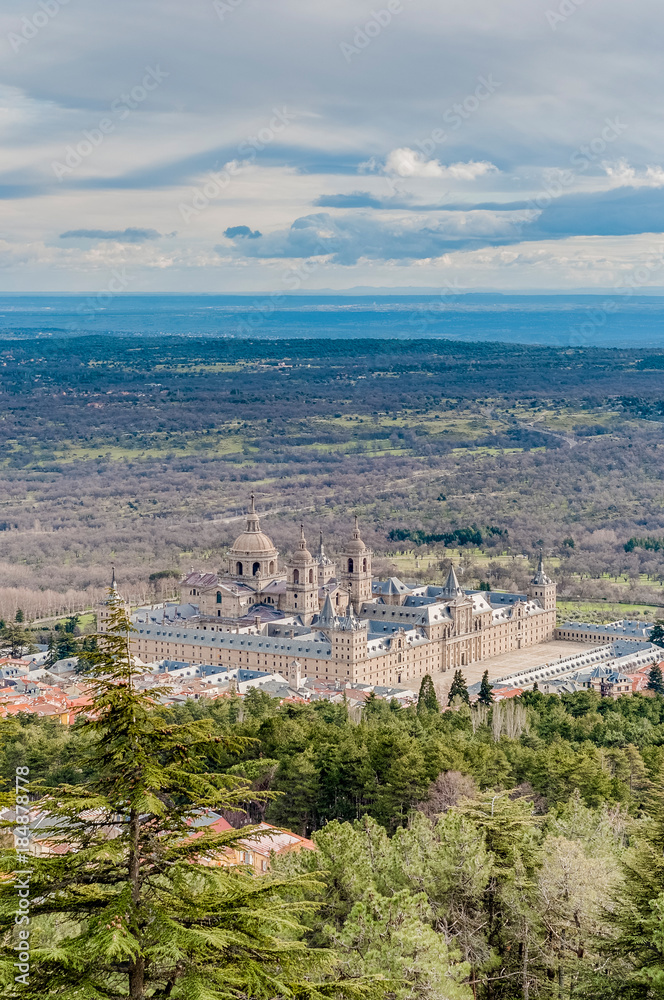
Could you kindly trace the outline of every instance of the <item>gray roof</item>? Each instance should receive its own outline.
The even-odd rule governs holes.
[[[465,596],[464,592],[459,583],[453,566],[451,566],[449,572],[446,582],[439,595],[444,598],[454,599]]]
[[[531,582],[536,585],[549,585],[553,582],[546,574],[544,570],[543,554],[540,549],[538,568]]]
[[[410,593],[411,588],[396,577],[392,576],[386,581],[377,581],[372,584],[372,591],[374,594],[385,595],[400,595]]]
[[[335,619],[335,615],[329,593],[328,592],[323,607],[318,617],[317,623],[319,627],[332,627]]]
[[[622,637],[631,637],[639,639],[647,639],[654,624],[626,619],[604,624],[595,624],[572,621],[568,621],[557,627],[561,629],[566,629],[583,633]]]
[[[194,644],[210,649],[234,649],[258,651],[279,654],[295,654],[317,658],[331,658],[331,645],[328,640],[323,640],[312,635],[295,639],[270,638],[260,635],[256,636],[240,635],[236,633],[218,632],[208,632],[200,630],[180,628],[174,626],[157,627],[137,626],[136,637],[164,642]]]

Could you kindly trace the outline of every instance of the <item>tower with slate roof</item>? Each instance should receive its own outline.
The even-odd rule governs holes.
[[[539,601],[543,609],[547,611],[556,610],[556,584],[549,578],[544,569],[543,554],[540,549],[538,568],[529,586],[528,594],[531,599]]]

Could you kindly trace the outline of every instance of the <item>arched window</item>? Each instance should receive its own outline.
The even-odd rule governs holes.
[[[367,561],[365,557],[363,560],[363,572],[366,572],[367,570]]]
[[[309,583],[312,584],[313,584],[314,580],[313,569],[310,569],[309,572]]]
[[[217,592],[216,595],[216,602],[217,604],[221,604],[222,600],[222,596],[221,592]]]
[[[298,569],[294,569],[293,574],[293,583],[295,584],[299,584],[299,571]]]
[[[244,575],[243,574],[243,563],[238,561],[236,565],[236,574],[240,576]]]
[[[274,575],[275,567],[274,561],[271,561],[269,565],[269,573]]]
[[[398,655],[398,663],[401,663],[402,661],[402,655],[400,652]]]
[[[354,570],[354,566],[353,559],[349,557],[348,562],[348,573],[352,573]]]
[[[259,562],[255,562],[252,568],[252,572],[253,576],[257,576],[259,574],[260,570],[260,564]]]

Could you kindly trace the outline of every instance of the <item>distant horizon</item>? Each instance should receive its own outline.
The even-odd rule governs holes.
[[[488,288],[454,290],[453,294],[448,294],[443,290],[425,286],[421,288],[415,286],[390,288],[386,286],[355,286],[347,289],[304,289],[286,292],[271,290],[217,291],[150,291],[124,292],[113,296],[112,301],[131,299],[158,298],[237,298],[260,297],[290,299],[313,297],[401,297],[418,296],[448,300],[451,306],[456,298],[473,296],[528,297],[599,297],[611,296],[621,299],[637,300],[664,296],[664,286],[654,286],[634,292],[627,288],[601,287],[594,289],[519,289],[515,290]],[[87,298],[98,293],[95,289],[82,289],[73,291],[51,291],[47,290],[27,291],[0,291],[0,301],[5,298]]]

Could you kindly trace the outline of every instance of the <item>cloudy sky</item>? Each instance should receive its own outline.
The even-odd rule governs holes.
[[[243,292],[355,287],[519,290],[664,286],[664,158],[662,37],[664,8],[659,0],[405,0],[24,0],[5,0],[0,15],[0,291],[86,291],[106,287],[115,274],[129,292]]]

